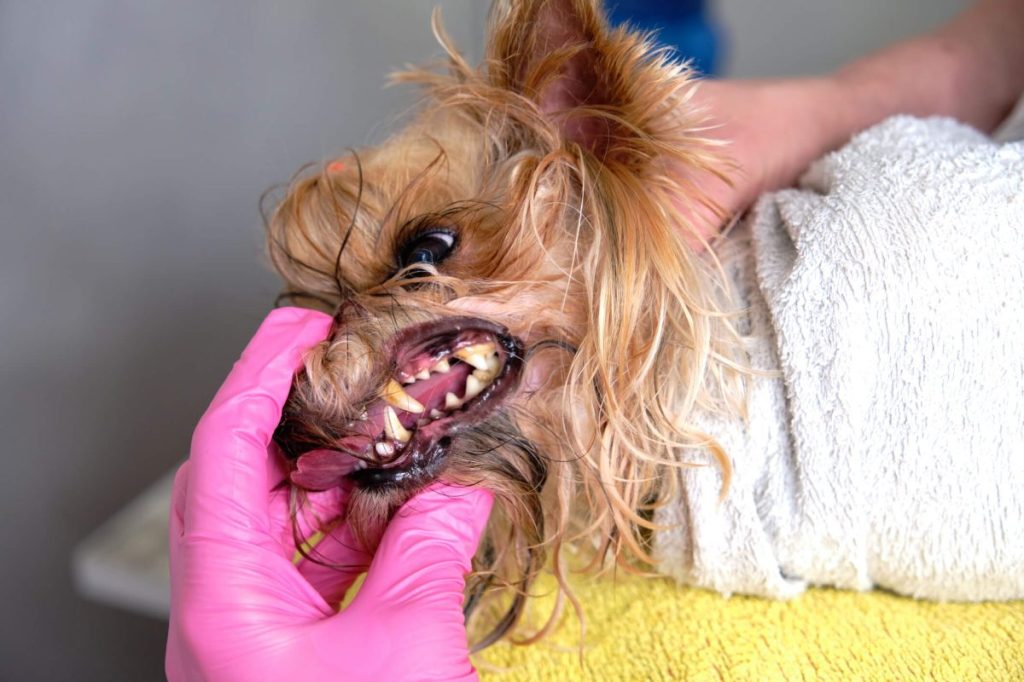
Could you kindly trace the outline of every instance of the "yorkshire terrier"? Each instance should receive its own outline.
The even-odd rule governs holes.
[[[274,439],[293,464],[291,481],[301,491],[352,485],[345,519],[371,550],[395,509],[433,479],[486,487],[495,493],[495,507],[468,587],[470,608],[505,587],[509,594],[478,648],[514,630],[532,580],[547,565],[561,581],[570,555],[589,557],[592,565],[650,566],[651,511],[674,494],[674,472],[697,450],[713,453],[728,480],[726,454],[690,419],[695,410],[737,411],[742,404],[747,369],[720,270],[695,218],[711,205],[689,178],[727,168],[702,114],[691,103],[694,75],[648,36],[607,24],[598,0],[499,0],[491,11],[484,63],[475,69],[454,48],[435,19],[434,30],[448,57],[444,68],[406,71],[395,78],[424,88],[426,102],[409,125],[378,147],[351,152],[297,178],[268,218],[269,256],[286,283],[284,297],[334,313],[331,337],[310,351],[296,380]]]

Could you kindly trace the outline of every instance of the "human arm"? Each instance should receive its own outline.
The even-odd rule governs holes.
[[[729,142],[725,151],[737,168],[729,174],[731,186],[710,177],[700,182],[704,190],[729,216],[746,209],[762,192],[791,185],[812,160],[843,145],[853,134],[898,113],[949,116],[989,132],[1006,116],[1024,89],[1024,0],[981,0],[945,25],[928,34],[901,42],[854,61],[831,74],[805,78],[753,80],[709,80],[700,83],[694,99],[716,126],[710,136]],[[710,239],[721,225],[721,220],[713,219],[704,235]]]

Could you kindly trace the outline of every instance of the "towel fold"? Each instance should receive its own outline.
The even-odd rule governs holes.
[[[743,323],[755,368],[781,370],[780,378],[754,380],[747,422],[702,414],[698,424],[719,439],[733,460],[734,478],[726,501],[719,503],[720,476],[713,466],[683,470],[680,499],[659,511],[656,521],[671,528],[656,535],[656,553],[663,571],[683,582],[716,590],[785,598],[800,593],[809,583],[864,591],[878,585],[909,596],[940,600],[1018,599],[1024,592],[1024,143],[1000,144],[952,120],[895,117],[855,137],[846,147],[814,163],[796,188],[763,197],[738,239],[750,245],[732,260],[731,273],[749,313]]]

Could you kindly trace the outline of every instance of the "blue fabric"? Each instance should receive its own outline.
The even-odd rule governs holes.
[[[703,0],[608,0],[608,9],[613,23],[626,22],[642,30],[651,30],[656,32],[659,42],[674,49],[681,59],[690,60],[695,68],[703,74],[714,75],[720,63],[721,31],[708,17],[707,3]]]

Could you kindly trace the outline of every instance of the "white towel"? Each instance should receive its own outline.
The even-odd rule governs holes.
[[[700,424],[719,439],[732,458],[735,475],[726,500],[719,503],[720,477],[713,466],[683,470],[680,499],[659,510],[655,521],[671,527],[656,534],[655,547],[661,570],[684,582],[721,591],[788,598],[812,583],[862,591],[877,586],[916,597],[947,601],[1024,598],[1024,143],[998,144],[974,130],[950,120],[896,117],[858,135],[844,148],[814,163],[796,188],[763,197],[741,232],[751,246],[731,272],[749,310],[750,353],[756,367],[781,370],[781,378],[756,380],[751,393],[749,423],[703,415]]]

